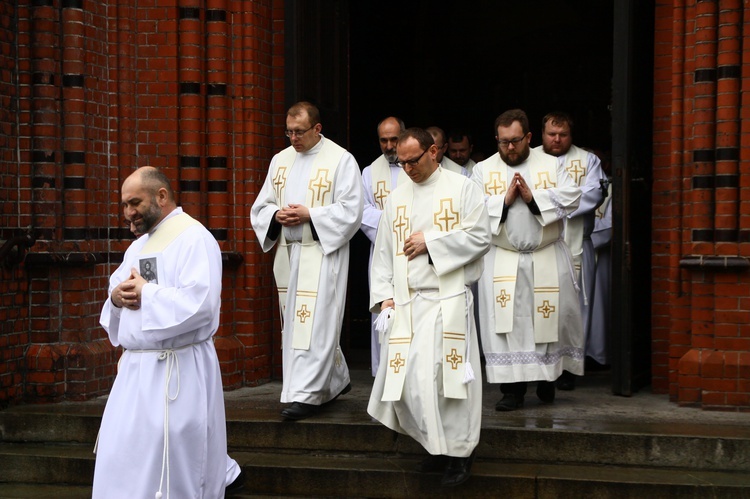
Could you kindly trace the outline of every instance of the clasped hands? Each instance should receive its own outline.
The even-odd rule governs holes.
[[[287,227],[295,226],[309,222],[311,219],[309,210],[306,206],[298,204],[290,204],[286,207],[283,207],[276,212],[275,218],[282,226]]]
[[[511,206],[519,195],[526,204],[530,203],[533,199],[533,195],[531,190],[520,173],[515,173],[510,182],[510,185],[506,193],[504,204],[507,206]]]
[[[139,273],[135,268],[131,268],[130,276],[126,280],[122,282],[112,291],[111,298],[114,305],[119,308],[124,307],[133,310],[139,310],[141,303],[141,294],[143,286],[147,282]]]

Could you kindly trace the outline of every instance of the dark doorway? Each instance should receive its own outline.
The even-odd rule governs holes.
[[[312,20],[301,15],[301,2],[286,1],[296,14],[295,24],[310,22],[330,10],[334,23],[328,22],[338,33],[345,16],[349,19],[337,40],[348,39],[348,52],[336,47],[328,57],[320,54],[315,58],[323,73],[340,74],[340,68],[324,68],[344,59],[348,60],[348,86],[338,88],[335,121],[340,128],[343,105],[348,109],[348,131],[338,129],[335,140],[343,141],[363,168],[380,155],[376,133],[377,122],[389,115],[400,116],[408,126],[439,126],[447,131],[460,128],[473,134],[475,150],[489,156],[497,152],[492,125],[497,115],[510,108],[524,108],[531,122],[533,147],[540,144],[540,120],[548,111],[561,110],[570,113],[575,121],[575,144],[610,154],[612,146],[614,2],[595,0],[536,0],[524,2],[499,2],[495,0],[454,1],[368,1],[318,0],[312,3],[321,10]],[[348,312],[342,342],[351,364],[360,368],[369,366],[369,325],[367,271],[369,242],[360,232],[352,243]],[[647,47],[653,34],[653,2],[645,2],[638,12],[649,32],[638,48]],[[297,48],[305,52],[328,51],[330,46],[309,40]],[[641,87],[652,85],[651,74],[629,74],[627,78],[639,78]],[[640,227],[644,249],[648,252],[649,231],[647,222]],[[287,95],[290,102],[303,94],[297,89]],[[313,83],[297,79],[294,85],[307,88]],[[648,358],[651,343],[638,346]],[[650,116],[651,106],[644,103],[640,112]],[[321,29],[318,39],[325,40],[331,36]],[[296,66],[301,68],[305,59],[298,56]],[[288,24],[287,33],[298,29]]]

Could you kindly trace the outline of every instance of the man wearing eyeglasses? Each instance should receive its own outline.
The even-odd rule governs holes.
[[[285,132],[292,145],[274,156],[264,183],[251,210],[251,223],[265,253],[277,245],[274,270],[283,322],[282,347],[283,381],[281,403],[292,403],[280,413],[286,420],[300,420],[314,415],[321,406],[350,390],[350,378],[346,362],[339,346],[339,340],[344,312],[349,260],[349,242],[360,226],[363,202],[361,177],[358,165],[351,154],[321,134],[322,127],[318,108],[307,102],[298,102],[287,111]]]
[[[409,435],[424,447],[430,455],[417,466],[420,472],[443,472],[442,485],[458,486],[470,477],[474,449],[478,443],[481,423],[482,373],[474,374],[472,364],[479,370],[480,362],[470,287],[481,275],[482,259],[490,243],[489,223],[481,192],[467,177],[442,169],[436,159],[437,148],[431,135],[421,128],[410,128],[401,134],[397,148],[399,162],[410,181],[402,181],[388,197],[380,222],[371,269],[371,311],[391,314],[392,326],[385,334],[379,366],[368,406],[368,413],[392,430]]]
[[[465,176],[469,176],[469,173],[467,169],[451,160],[448,156],[445,155],[448,145],[445,132],[440,128],[436,126],[431,126],[425,129],[433,136],[438,152],[436,160],[442,168],[461,174]]]
[[[378,226],[386,198],[398,184],[400,175],[405,178],[403,171],[397,164],[397,158],[396,147],[399,135],[405,128],[404,122],[400,118],[394,117],[387,117],[378,124],[377,131],[380,149],[382,153],[373,163],[363,169],[362,175],[364,202],[361,229],[371,242],[370,254],[368,262],[368,280],[373,249],[377,234]],[[380,354],[380,339],[375,327],[376,314],[372,314],[371,329],[371,370],[373,377],[377,372]]]
[[[490,250],[484,258],[484,271],[479,283],[480,325],[488,382],[499,383],[503,397],[496,405],[496,411],[510,411],[523,407],[528,382],[538,381],[536,393],[541,402],[552,403],[555,396],[555,381],[564,369],[577,374],[583,372],[583,343],[581,318],[574,272],[568,249],[563,239],[564,219],[578,207],[582,191],[555,157],[530,149],[531,135],[527,116],[521,109],[505,111],[496,119],[494,128],[499,152],[475,166],[472,178],[485,194],[493,238]]]
[[[580,299],[585,342],[592,340],[589,336],[591,325],[591,308],[588,304],[593,300],[596,268],[595,252],[591,237],[594,228],[596,209],[601,205],[605,196],[601,181],[606,178],[602,170],[599,158],[594,154],[572,144],[573,120],[568,114],[561,112],[554,112],[546,115],[542,122],[542,145],[536,148],[556,157],[581,189],[582,195],[578,208],[568,216],[564,235],[565,241],[570,249],[579,286],[581,290]],[[563,390],[573,390],[575,386],[575,377],[566,369],[557,381],[557,388]],[[603,338],[595,338],[596,343],[603,344]]]

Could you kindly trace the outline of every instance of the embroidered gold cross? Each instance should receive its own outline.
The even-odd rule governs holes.
[[[406,205],[397,206],[397,213],[396,218],[393,223],[393,230],[397,239],[396,244],[399,256],[403,251],[403,245],[410,229],[409,217],[406,216]]]
[[[551,305],[549,301],[550,300],[544,300],[541,306],[537,307],[537,312],[541,313],[545,319],[550,318],[550,315],[554,312],[555,312],[556,307]]]
[[[547,189],[552,188],[557,186],[552,181],[549,176],[549,172],[544,171],[537,174],[537,178],[538,182],[535,185],[534,189]]]
[[[576,183],[576,184],[580,186],[586,174],[586,168],[582,167],[581,160],[577,159],[572,161],[567,169],[568,173],[572,176]]]
[[[434,213],[434,224],[441,228],[442,231],[446,232],[452,229],[459,224],[459,214],[453,208],[453,199],[450,198],[440,199],[440,208],[438,212]]]
[[[401,358],[401,356],[400,352],[396,353],[395,357],[391,360],[390,359],[389,365],[394,369],[394,373],[398,374],[400,372],[400,368],[404,366],[406,362],[405,361],[405,360]]]
[[[501,308],[505,308],[507,304],[511,299],[511,295],[507,293],[505,289],[502,289],[500,293],[496,298],[496,302],[502,303],[501,304]]]
[[[377,182],[377,188],[374,197],[377,205],[382,211],[384,204],[385,198],[389,195],[390,191],[386,187],[386,182],[381,180]]]
[[[309,189],[313,191],[313,195],[316,201],[322,204],[325,195],[331,191],[332,187],[332,182],[328,180],[329,169],[320,169],[316,178],[310,180]]]
[[[285,185],[286,181],[286,172],[287,168],[284,166],[279,167],[273,180],[273,184],[275,193],[278,201],[281,197],[281,192]]]
[[[485,184],[485,189],[488,195],[497,195],[502,193],[507,190],[507,183],[501,180],[501,172],[490,172],[490,181]]]
[[[463,359],[462,356],[458,355],[457,350],[453,347],[450,354],[446,356],[446,361],[451,364],[453,370],[458,370],[458,364],[462,363]]]
[[[307,318],[311,316],[311,312],[307,309],[307,305],[303,304],[296,314],[300,319],[300,323],[305,323]]]

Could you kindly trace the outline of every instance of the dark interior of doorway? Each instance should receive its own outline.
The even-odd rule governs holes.
[[[383,0],[349,2],[350,77],[349,148],[363,169],[380,154],[376,132],[377,123],[387,115],[399,116],[410,126],[439,126],[448,132],[460,129],[470,131],[475,141],[474,149],[489,157],[496,152],[493,130],[494,119],[506,109],[521,108],[527,112],[531,125],[533,147],[540,144],[541,119],[548,111],[561,110],[571,114],[575,122],[575,143],[608,155],[611,144],[611,104],[613,29],[613,3],[600,0],[539,0],[516,2],[491,0],[459,1],[406,1]],[[369,326],[367,276],[369,241],[359,232],[352,244],[347,336],[348,361],[355,367],[369,367]]]

